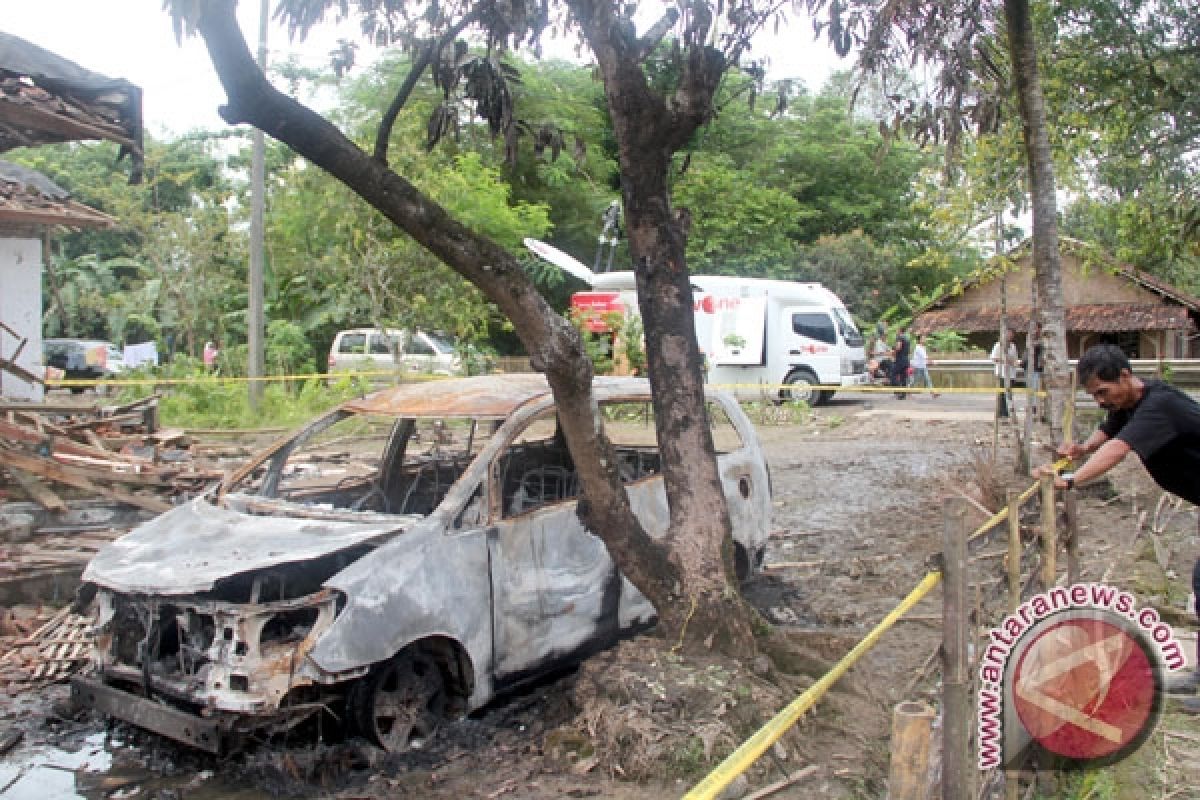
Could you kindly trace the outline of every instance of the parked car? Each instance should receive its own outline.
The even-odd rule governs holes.
[[[118,376],[125,368],[122,351],[109,341],[62,338],[43,339],[43,365],[63,371],[63,378],[69,381],[80,380],[97,380]],[[86,386],[71,386],[71,390],[78,393],[84,390]]]
[[[442,375],[458,375],[464,373],[462,361],[456,353],[453,341],[436,333],[418,330],[357,328],[337,332],[328,357],[328,369],[329,373],[344,372],[368,372],[389,373],[394,371],[427,373]]]
[[[145,523],[98,553],[83,573],[84,586],[96,589],[94,670],[73,681],[74,694],[84,705],[214,753],[245,732],[283,732],[330,709],[355,732],[394,752],[430,737],[442,715],[477,709],[499,692],[609,645],[621,635],[653,625],[656,611],[616,568],[603,542],[584,527],[576,513],[578,482],[557,421],[554,400],[542,376],[518,373],[403,385],[349,401],[273,445],[224,480],[216,490]],[[723,487],[729,504],[739,574],[759,567],[769,530],[770,499],[767,468],[752,426],[731,395],[709,391],[708,404]],[[635,513],[652,536],[664,536],[669,521],[647,381],[605,376],[594,387]]]

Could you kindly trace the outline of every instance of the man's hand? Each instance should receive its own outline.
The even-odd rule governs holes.
[[[1031,474],[1035,479],[1039,479],[1045,476],[1050,475],[1054,476],[1054,485],[1056,489],[1064,490],[1068,488],[1065,480],[1059,474],[1057,470],[1057,464],[1046,464],[1033,469]]]
[[[1075,460],[1080,458],[1088,453],[1088,450],[1081,444],[1067,442],[1060,445],[1056,451],[1058,455]]]

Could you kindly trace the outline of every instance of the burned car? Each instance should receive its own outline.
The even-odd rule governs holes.
[[[616,568],[601,540],[585,529],[576,514],[577,481],[544,377],[512,374],[403,385],[347,402],[247,462],[210,494],[181,505],[142,525],[98,553],[83,575],[85,589],[96,591],[93,669],[73,681],[73,695],[84,705],[210,752],[220,752],[248,735],[269,736],[326,718],[388,750],[401,751],[429,737],[442,717],[476,709],[504,690],[611,644],[621,635],[653,624],[655,609]],[[731,396],[713,391],[707,399],[721,478],[730,507],[739,572],[758,566],[768,534],[770,502],[767,469],[751,424]],[[668,517],[647,381],[627,378],[599,378],[594,391],[634,512],[653,536],[665,534]]]

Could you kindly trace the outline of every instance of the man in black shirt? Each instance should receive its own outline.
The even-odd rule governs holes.
[[[1059,454],[1074,459],[1090,454],[1090,458],[1072,474],[1055,478],[1056,487],[1069,489],[1099,477],[1121,462],[1130,451],[1136,453],[1150,475],[1160,487],[1200,507],[1200,405],[1179,389],[1156,380],[1142,380],[1132,374],[1129,362],[1122,351],[1114,345],[1102,344],[1088,349],[1077,365],[1078,380],[1108,414],[1104,422],[1081,444],[1064,444],[1058,450]],[[1200,668],[1171,682],[1173,689],[1195,692],[1200,683]],[[1200,616],[1200,560],[1193,569],[1192,582]],[[1200,705],[1184,709],[1200,713]]]

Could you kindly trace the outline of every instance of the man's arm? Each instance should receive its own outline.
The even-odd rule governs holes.
[[[1096,449],[1094,454],[1087,462],[1074,472],[1073,480],[1076,485],[1085,484],[1104,474],[1122,461],[1131,449],[1127,443],[1120,439],[1112,439],[1105,442]],[[1061,478],[1056,478],[1055,483],[1058,488],[1066,488],[1066,482]]]

